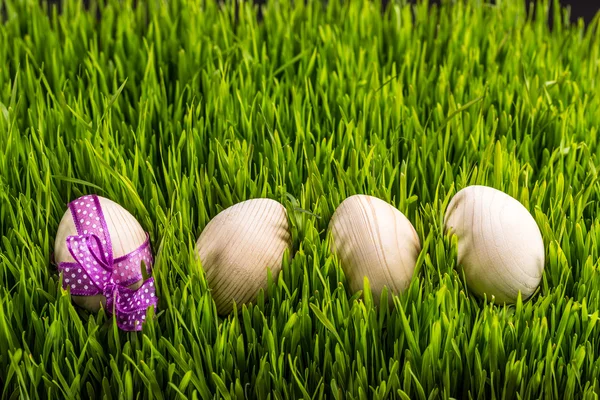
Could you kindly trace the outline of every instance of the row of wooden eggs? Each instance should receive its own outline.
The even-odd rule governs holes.
[[[540,231],[533,217],[519,201],[498,190],[483,186],[470,186],[458,192],[451,201],[446,211],[444,220],[445,230],[458,238],[458,264],[464,272],[467,285],[476,294],[498,303],[515,303],[520,292],[522,299],[528,299],[537,289],[543,274],[545,249]],[[421,248],[418,235],[411,223],[400,211],[381,200],[370,196],[356,195],[347,199],[338,207],[331,220],[333,250],[339,257],[351,290],[356,291],[362,289],[364,277],[368,277],[374,300],[378,301],[384,286],[396,294],[407,288],[410,283]]]
[[[540,231],[530,213],[515,199],[497,190],[482,186],[470,186],[458,192],[448,206],[444,220],[446,229],[458,236],[458,263],[464,271],[468,286],[475,293],[501,303],[515,302],[519,292],[524,300],[532,295],[541,281],[544,265],[544,247]],[[268,199],[253,199],[236,204],[224,210],[209,222],[198,239],[196,248],[219,314],[224,315],[231,312],[234,303],[242,304],[254,301],[261,288],[266,289],[267,267],[276,276],[281,268],[282,260],[286,250],[291,250],[291,237],[285,208],[278,202]],[[380,199],[364,195],[354,195],[342,202],[333,215],[329,227],[332,237],[332,250],[338,256],[352,292],[362,289],[364,277],[368,277],[374,299],[378,300],[384,286],[396,294],[402,292],[410,283],[421,247],[418,235],[410,222],[399,210]],[[145,237],[143,229],[131,214],[117,204],[107,199],[100,198],[116,257],[129,252],[138,247]],[[61,222],[57,236],[55,252],[57,260],[71,261],[64,242],[67,236],[74,234],[75,226],[68,212]],[[90,297],[74,296],[74,301],[83,307],[95,312],[105,300],[101,295]],[[136,282],[131,287],[138,287],[142,282]]]

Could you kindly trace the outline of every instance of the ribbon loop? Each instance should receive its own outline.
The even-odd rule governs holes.
[[[154,279],[150,278],[143,283],[136,291],[120,285],[111,285],[105,295],[107,299],[107,308],[112,311],[114,310],[119,326],[125,330],[133,330],[140,326],[141,330],[141,323],[146,319],[146,309],[151,306],[155,306],[157,302],[154,287]]]
[[[158,305],[153,278],[148,279],[136,291],[127,287],[141,280],[140,266],[144,263],[149,274],[153,263],[148,234],[142,246],[125,256],[114,259],[110,238],[99,200],[96,195],[84,196],[69,204],[78,234],[67,238],[67,247],[75,262],[61,262],[58,267],[64,274],[63,284],[71,289],[71,294],[86,296],[102,294],[107,298],[106,307],[109,314],[115,314],[119,328],[127,331],[140,330],[148,307]]]

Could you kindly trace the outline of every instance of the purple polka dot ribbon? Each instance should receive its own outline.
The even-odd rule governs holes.
[[[127,287],[143,279],[140,269],[143,260],[150,274],[153,261],[148,234],[144,243],[134,251],[121,257],[114,259],[111,241],[99,200],[96,195],[86,195],[75,200],[68,205],[73,217],[78,235],[67,237],[67,247],[76,262],[59,262],[58,269],[64,274],[63,286],[70,287],[72,295],[83,296],[105,295],[106,299],[106,309],[110,315],[115,314],[119,329],[128,331],[141,330],[142,324],[146,317],[146,308],[157,305],[157,300],[153,278],[148,279],[136,291]]]

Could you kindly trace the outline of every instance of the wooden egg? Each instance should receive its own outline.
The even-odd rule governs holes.
[[[275,279],[281,269],[285,249],[291,249],[291,239],[286,210],[279,202],[270,199],[262,198],[244,201],[225,209],[209,222],[201,234],[196,244],[196,248],[219,315],[226,315],[232,311],[234,301],[238,305],[254,301],[261,289],[267,290],[267,272],[269,267]]]
[[[458,237],[458,264],[463,270],[469,289],[479,296],[492,300],[497,303],[514,303],[520,291],[524,300],[534,293],[540,282],[543,274],[545,249],[541,233],[533,217],[521,203],[507,194],[493,188],[482,186],[470,186],[459,191],[450,202],[445,217],[445,229]]]
[[[130,253],[137,249],[145,243],[147,237],[145,231],[134,217],[120,205],[108,199],[98,196],[99,201],[111,241],[112,250],[115,259]],[[67,248],[67,237],[78,235],[73,213],[77,211],[67,210],[62,219],[58,228],[55,242],[54,257],[57,265],[62,262],[76,262]],[[92,312],[96,312],[106,304],[106,299],[103,295],[81,296],[72,295],[75,304]],[[141,279],[128,287],[136,290],[143,283]],[[130,273],[130,271],[121,271],[119,265],[115,264],[115,273]],[[74,201],[74,203],[82,202],[89,196],[85,196]],[[91,202],[84,206],[94,206]],[[86,212],[84,208],[82,212]]]
[[[355,292],[363,289],[364,276],[368,278],[374,300],[378,302],[384,287],[394,294],[399,294],[409,286],[421,248],[417,233],[411,223],[398,209],[378,198],[365,195],[354,195],[344,200],[335,211],[329,225],[331,233],[331,249],[339,258],[351,291]],[[391,295],[387,298],[392,299]]]

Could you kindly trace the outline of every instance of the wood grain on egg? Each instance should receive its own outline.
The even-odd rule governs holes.
[[[486,294],[489,301],[493,295],[496,303],[515,303],[520,290],[523,299],[530,297],[535,291],[541,280],[544,267],[544,244],[539,228],[529,211],[517,200],[498,190],[483,186],[470,186],[458,192],[449,204],[445,217],[445,228],[458,237],[458,264],[464,271],[467,284],[470,290],[482,297]]]
[[[351,291],[355,292],[363,289],[364,276],[368,278],[374,300],[378,302],[385,285],[391,293],[399,294],[409,286],[421,248],[418,236],[410,221],[397,209],[381,199],[365,195],[354,195],[343,201],[336,210],[330,222],[329,228],[332,235],[332,251],[338,255]]]
[[[267,290],[267,271],[269,267],[275,279],[281,268],[285,249],[291,249],[291,239],[286,210],[279,202],[265,198],[248,200],[234,205],[224,210],[208,223],[197,241],[196,248],[219,314],[224,316],[233,310],[233,300],[238,305],[254,301],[261,289]]]
[[[144,230],[136,219],[126,210],[123,207],[111,200],[98,196],[109,234],[112,244],[114,259],[118,258],[130,253],[140,247],[146,241],[146,235]],[[69,236],[73,236],[78,234],[71,211],[67,210],[62,219],[59,225],[56,237],[55,244],[54,256],[57,263],[64,262],[75,262],[66,245],[66,240]],[[93,312],[97,312],[106,302],[106,298],[102,295],[94,296],[72,296],[74,303],[81,307]],[[128,287],[135,290],[141,286],[143,280],[141,280]]]

